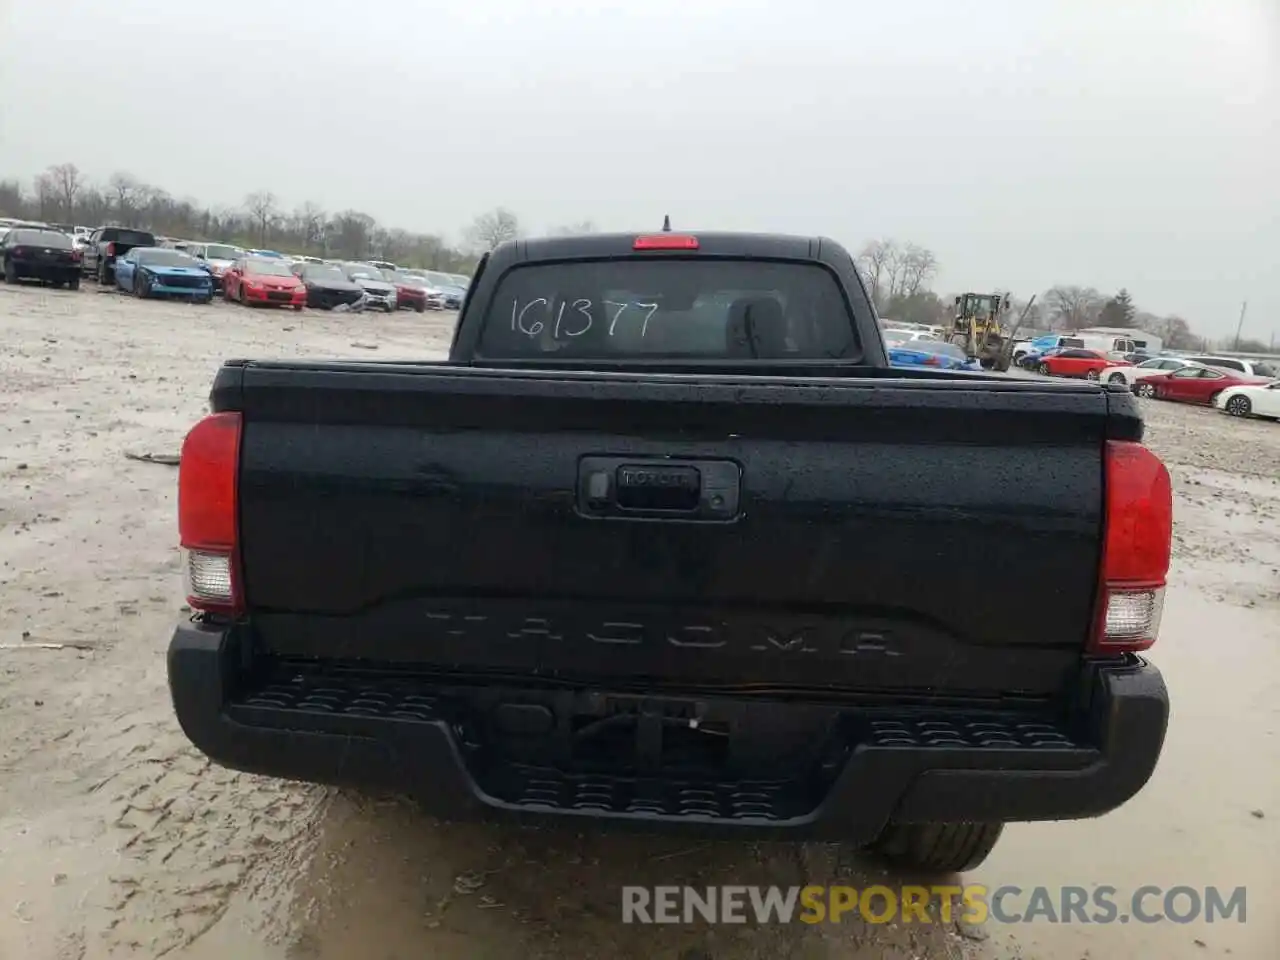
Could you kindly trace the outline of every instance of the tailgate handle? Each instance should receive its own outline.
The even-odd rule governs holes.
[[[617,505],[624,510],[689,512],[697,510],[700,504],[702,483],[700,471],[694,466],[673,466],[649,464],[624,464],[616,468],[615,479]]]
[[[740,517],[742,469],[736,461],[721,459],[680,459],[658,456],[633,456],[589,455],[581,458],[578,466],[577,513],[585,518],[602,519],[732,523]]]

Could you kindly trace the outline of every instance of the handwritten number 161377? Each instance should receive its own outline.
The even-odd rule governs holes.
[[[582,336],[593,328],[596,318],[592,310],[594,301],[587,299],[566,300],[561,302],[551,318],[552,311],[549,300],[540,297],[522,304],[518,299],[513,300],[511,315],[511,330],[532,337],[539,336],[546,328],[549,321],[553,323],[552,337],[557,338],[563,336],[571,338]],[[626,312],[631,308],[635,319],[628,318],[622,329],[633,323],[638,323],[641,337],[646,336],[651,319],[660,307],[657,303],[602,301],[609,324],[608,335],[614,337]],[[547,319],[528,314],[540,305],[546,310]]]

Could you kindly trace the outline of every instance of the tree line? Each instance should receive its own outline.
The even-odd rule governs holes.
[[[162,236],[280,250],[287,253],[347,259],[381,258],[409,266],[452,272],[470,272],[481,253],[522,233],[516,214],[502,207],[478,215],[463,231],[461,244],[451,244],[443,235],[383,226],[373,216],[355,209],[328,211],[312,201],[288,209],[272,191],[260,190],[247,195],[240,206],[211,206],[189,198],[177,198],[161,187],[144,182],[126,171],[115,171],[101,184],[86,177],[74,163],[53,165],[34,178],[29,188],[16,178],[0,179],[0,215],[53,223],[90,226],[111,225],[141,228]]]
[[[346,259],[378,258],[416,267],[453,272],[470,272],[481,253],[523,233],[517,214],[502,206],[480,214],[463,230],[460,244],[451,244],[443,235],[382,226],[372,215],[353,209],[331,212],[310,201],[289,209],[269,190],[248,193],[240,206],[213,206],[173,195],[124,171],[113,172],[102,184],[90,180],[72,162],[50,166],[25,187],[19,179],[0,179],[0,215],[67,224],[142,227],[160,235]],[[919,244],[886,238],[867,242],[855,261],[880,314],[904,322],[935,324],[950,322],[954,307],[952,298],[941,296],[931,288],[940,267],[934,252]],[[1179,315],[1158,315],[1139,309],[1125,288],[1108,295],[1090,286],[1056,285],[1037,297],[1023,323],[1024,329],[1068,332],[1094,326],[1131,327],[1156,334],[1172,349],[1207,349],[1210,345]],[[1264,352],[1270,345],[1254,340],[1231,338],[1221,346],[1249,352]],[[585,220],[552,229],[553,234],[596,232],[595,223]],[[1011,310],[1019,315],[1027,302],[1014,300]]]

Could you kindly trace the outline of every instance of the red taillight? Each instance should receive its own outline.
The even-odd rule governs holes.
[[[687,235],[665,234],[638,236],[634,239],[633,250],[695,250],[699,248],[699,243],[696,237]]]
[[[178,495],[180,543],[186,554],[188,602],[193,609],[234,614],[242,610],[242,595],[239,582],[237,528],[237,478],[242,419],[238,412],[223,412],[207,416],[193,427],[183,443],[179,470]]]
[[[928,355],[924,361],[924,365],[935,366],[941,366],[941,361],[939,357],[932,355]]]
[[[1099,606],[1096,626],[1089,648],[1094,653],[1122,653],[1147,649],[1155,642],[1159,629],[1172,542],[1172,495],[1170,477],[1163,463],[1139,442],[1107,441],[1105,456],[1105,514]]]
[[[26,247],[22,246],[16,246],[11,250],[12,255],[19,257],[23,257],[27,255],[28,251]]]
[[[105,254],[108,258],[115,256],[115,242],[107,242]]]
[[[78,262],[82,260],[82,252],[75,248],[72,252],[72,257],[73,261]]]

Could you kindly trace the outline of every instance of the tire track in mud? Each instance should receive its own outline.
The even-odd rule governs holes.
[[[237,895],[263,905],[264,922],[288,917],[293,881],[306,863],[328,795],[324,789],[236,773],[214,765],[188,743],[173,719],[162,689],[146,699],[162,704],[122,717],[103,759],[110,772],[88,788],[102,810],[117,861],[108,874],[95,922],[85,933],[108,956],[163,957],[194,942],[221,919]]]

